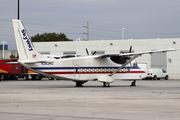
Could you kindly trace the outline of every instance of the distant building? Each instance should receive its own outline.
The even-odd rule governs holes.
[[[17,50],[4,50],[4,57],[5,59],[10,58],[8,57],[12,54],[16,56],[17,58],[18,55]],[[0,50],[0,59],[4,58],[3,57],[3,50]]]
[[[4,50],[8,50],[8,45],[4,45]],[[3,50],[3,45],[1,43],[0,46],[1,50]]]
[[[167,39],[142,39],[122,40],[110,40],[90,41],[82,41],[62,42],[35,42],[33,43],[36,48],[36,50],[40,52],[41,54],[60,55],[74,54],[79,55],[87,55],[86,51],[86,47],[91,55],[95,50],[97,54],[117,54],[129,52],[130,46],[132,46],[132,52],[137,52],[155,50],[162,49],[175,48],[176,50],[177,51],[170,52],[158,53],[150,55],[142,55],[142,57],[139,57],[135,60],[139,63],[147,63],[147,67],[150,68],[161,68],[167,71],[170,79],[180,79],[180,66],[179,62],[180,58],[180,38],[171,38]]]

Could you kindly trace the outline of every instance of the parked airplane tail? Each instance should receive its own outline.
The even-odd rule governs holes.
[[[12,20],[13,24],[15,37],[16,41],[17,48],[19,56],[19,59],[22,60],[37,60],[45,58],[46,57],[42,55],[36,51],[30,39],[26,30],[21,21],[22,20]]]

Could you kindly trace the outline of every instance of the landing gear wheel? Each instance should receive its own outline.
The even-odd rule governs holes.
[[[76,82],[76,87],[83,87],[83,84],[82,86],[83,82]]]
[[[136,86],[136,80],[134,80],[131,84],[130,86]]]
[[[103,87],[110,87],[110,83],[108,82],[103,82]]]

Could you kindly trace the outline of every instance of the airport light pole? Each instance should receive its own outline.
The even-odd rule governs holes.
[[[19,3],[20,3],[19,0],[18,1],[18,21],[20,18],[19,11],[20,13],[19,6],[20,8]]]
[[[7,43],[3,40],[4,41],[0,43],[3,43],[3,60],[4,58],[4,44]]]
[[[125,28],[122,28],[122,40],[124,40],[124,32]]]

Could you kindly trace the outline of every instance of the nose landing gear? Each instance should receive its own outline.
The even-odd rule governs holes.
[[[130,86],[136,86],[136,80],[134,80],[131,84]]]
[[[110,87],[110,83],[108,82],[103,82],[103,87]]]

